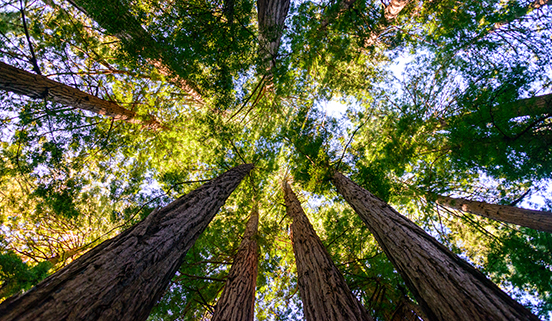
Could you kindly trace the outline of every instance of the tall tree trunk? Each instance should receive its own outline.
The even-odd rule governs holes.
[[[548,232],[552,232],[552,212],[524,209],[513,206],[490,204],[485,202],[473,201],[461,198],[455,198],[432,194],[431,196],[435,199],[438,204],[444,206],[466,212],[508,223],[510,223],[534,229]]]
[[[175,62],[168,58],[170,51],[165,48],[149,34],[142,26],[139,20],[134,17],[128,9],[128,5],[120,0],[67,0],[74,6],[98,23],[100,26],[119,39],[132,50],[148,58],[148,62],[155,66],[163,76],[167,77],[170,82],[186,93],[199,104],[205,104],[198,90],[196,85],[178,75],[178,71],[172,67],[183,63],[181,61]]]
[[[246,174],[254,167],[250,164],[238,166],[159,210],[152,212],[146,219],[119,235],[102,243],[40,283],[25,294],[8,299],[0,305],[0,321],[15,320],[145,320],[154,304],[160,298],[171,279],[181,264],[187,252]]]
[[[138,123],[151,128],[158,129],[162,125],[154,118],[147,120],[140,119],[133,111],[126,109],[115,103],[98,98],[73,87],[51,80],[43,76],[31,73],[21,69],[0,62],[0,90],[10,91],[20,95],[24,95],[36,99],[48,99],[52,101],[84,110],[111,117],[117,120],[123,120],[132,123]]]
[[[354,183],[339,172],[335,172],[332,180],[339,192],[358,214],[372,233],[417,300],[429,320],[539,320],[532,313],[507,295],[481,273],[449,250],[411,221],[397,212],[386,203]]]
[[[330,256],[320,240],[302,209],[301,205],[288,183],[284,181],[284,193],[287,215],[293,219],[291,226],[291,234],[298,275],[298,283],[300,295],[303,305],[304,315],[307,321],[332,320],[338,321],[343,320],[373,320],[360,303],[353,295],[341,274],[332,261]]]
[[[254,321],[254,315],[255,291],[256,286],[258,257],[258,246],[256,237],[257,235],[259,216],[256,204],[251,213],[243,239],[241,242],[228,276],[226,284],[221,296],[217,302],[214,314],[210,321]]]
[[[275,60],[277,56],[285,21],[290,7],[290,0],[257,0],[258,19],[260,54],[266,65],[267,70],[269,73],[269,81],[271,78],[270,72],[275,65]]]

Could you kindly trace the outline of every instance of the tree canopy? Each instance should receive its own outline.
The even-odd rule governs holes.
[[[303,315],[290,236],[291,218],[286,215],[281,181],[289,180],[318,236],[355,296],[376,320],[391,320],[410,311],[421,317],[415,299],[377,242],[329,181],[336,169],[389,204],[485,274],[502,289],[541,318],[552,318],[552,234],[485,218],[438,204],[435,195],[469,198],[476,201],[552,211],[552,7],[549,0],[465,1],[429,0],[354,1],[210,0],[171,1],[143,0],[1,0],[0,5],[0,62],[46,80],[56,89],[36,90],[33,95],[14,90],[7,81],[0,85],[0,301],[28,289],[105,240],[124,231],[154,211],[238,164],[252,163],[256,165],[186,255],[185,262],[150,315],[149,320],[193,320],[211,317],[254,206],[258,207],[259,262],[255,308],[256,320],[301,320]],[[115,105],[137,121],[83,107],[83,100]],[[70,87],[82,93],[77,101],[58,99],[56,95]]]

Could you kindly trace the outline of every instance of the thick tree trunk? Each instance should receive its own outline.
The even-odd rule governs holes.
[[[241,242],[228,276],[226,284],[221,296],[217,302],[214,314],[210,321],[254,321],[254,315],[255,291],[256,286],[258,257],[258,246],[256,237],[257,235],[259,216],[256,206],[251,213],[243,239]]]
[[[287,215],[293,219],[291,226],[291,235],[297,268],[299,292],[303,305],[304,316],[307,321],[329,320],[333,321],[350,320],[373,320],[362,305],[353,295],[341,274],[332,261],[330,256],[320,240],[302,209],[301,205],[288,183],[284,181],[284,193]]]
[[[440,205],[470,213],[500,221],[514,224],[534,229],[548,232],[552,232],[552,212],[525,209],[512,206],[491,204],[477,201],[472,201],[461,198],[454,198],[446,196],[435,195],[431,195],[436,199],[436,202]]]
[[[146,219],[119,235],[102,243],[51,276],[23,295],[8,299],[0,305],[0,321],[15,320],[145,320],[154,304],[160,298],[171,279],[181,264],[187,252],[246,174],[252,169],[253,165],[249,164],[236,167],[159,210],[152,212]]]
[[[539,320],[532,313],[511,298],[481,273],[449,250],[415,224],[397,212],[386,203],[351,181],[337,171],[332,179],[338,191],[353,208],[365,223],[376,239],[419,303],[428,320]]]
[[[266,67],[269,72],[274,67],[283,31],[284,23],[288,13],[290,5],[290,0],[257,0],[258,20],[260,51],[261,56],[266,63]]]
[[[205,104],[195,85],[175,73],[167,56],[171,53],[145,31],[139,20],[134,17],[128,9],[128,6],[119,0],[67,0],[73,5],[95,21],[103,28],[104,28],[111,34],[118,38],[132,50],[138,52],[148,58],[148,62],[155,66],[163,76],[167,77],[170,82],[186,93],[199,104]],[[183,62],[179,61],[175,64],[180,64]]]
[[[111,117],[117,120],[123,120],[132,123],[138,123],[151,128],[157,129],[162,126],[156,119],[144,120],[139,119],[133,111],[124,108],[115,103],[101,99],[69,86],[49,79],[43,76],[31,73],[21,69],[0,62],[0,90],[10,91],[20,95],[24,95],[36,99],[48,99],[52,101],[84,110]]]

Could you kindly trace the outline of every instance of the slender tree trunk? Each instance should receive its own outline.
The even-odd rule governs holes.
[[[436,199],[436,202],[440,205],[470,213],[500,221],[514,224],[542,231],[552,232],[552,212],[525,209],[512,206],[491,204],[484,202],[472,201],[461,198],[454,198],[446,196],[435,195],[431,195]]]
[[[290,5],[290,0],[257,0],[258,19],[259,37],[261,56],[266,63],[266,67],[269,72],[274,67],[283,31],[284,23],[288,13]]]
[[[373,320],[360,303],[353,295],[341,274],[332,261],[330,256],[320,240],[302,209],[301,205],[288,183],[284,181],[284,193],[287,215],[293,219],[291,226],[291,235],[297,268],[299,292],[303,305],[304,316],[307,321],[333,320],[337,321],[346,320]]]
[[[359,186],[338,172],[336,172],[332,179],[339,192],[358,214],[372,233],[419,303],[428,320],[535,320],[539,320],[532,313],[507,295],[481,273],[449,250],[415,224],[397,212],[386,203]]]
[[[210,321],[254,321],[254,315],[255,291],[256,286],[258,257],[258,246],[256,237],[257,235],[259,216],[256,204],[251,213],[243,239],[241,242],[228,276],[226,284],[221,296],[216,305],[214,314]]]
[[[48,99],[58,103],[93,112],[102,115],[112,117],[117,120],[123,120],[132,123],[138,123],[150,128],[158,129],[162,126],[156,119],[142,120],[132,111],[124,108],[113,102],[104,100],[86,93],[80,90],[52,80],[40,75],[34,74],[18,68],[0,62],[0,90],[10,91],[20,95],[24,95],[36,99]]]
[[[146,219],[119,235],[102,243],[51,276],[23,295],[11,298],[0,304],[0,321],[15,320],[145,320],[154,304],[160,298],[171,279],[181,264],[187,252],[246,174],[254,167],[250,164],[238,166],[159,210],[152,212]]]
[[[67,0],[74,6],[98,23],[101,27],[105,28],[108,32],[118,38],[132,51],[139,53],[148,59],[148,62],[156,67],[162,75],[166,77],[170,82],[178,87],[199,104],[205,104],[198,90],[196,85],[181,77],[173,67],[183,62],[173,62],[168,56],[171,51],[165,48],[149,34],[144,29],[139,20],[134,17],[128,9],[129,6],[119,0]]]

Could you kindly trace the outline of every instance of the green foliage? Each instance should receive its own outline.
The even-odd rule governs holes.
[[[552,311],[551,297],[552,291],[552,268],[550,264],[552,260],[552,237],[549,233],[537,231],[521,227],[520,231],[512,231],[504,236],[501,242],[497,242],[493,243],[489,254],[488,263],[484,270],[490,274],[493,281],[506,286],[513,286],[521,291],[515,294],[519,300],[524,300],[522,291],[529,293],[540,300],[533,308],[541,317],[546,318],[550,311]]]
[[[414,301],[398,274],[358,217],[336,196],[329,179],[337,169],[406,215],[455,252],[485,272],[504,289],[545,318],[552,312],[550,238],[547,234],[509,226],[436,206],[427,193],[454,194],[510,205],[528,190],[530,195],[551,182],[551,108],[539,111],[519,100],[551,92],[552,17],[549,5],[533,10],[532,1],[411,1],[392,22],[385,19],[382,1],[354,1],[348,9],[339,1],[292,3],[270,80],[259,44],[255,1],[197,1],[50,0],[30,2],[8,1],[0,5],[0,60],[29,71],[30,47],[34,48],[41,74],[132,110],[145,120],[154,117],[164,125],[158,132],[42,99],[30,99],[9,93],[0,95],[0,212],[2,251],[0,256],[1,292],[3,297],[25,290],[95,246],[145,218],[150,212],[241,163],[255,163],[255,170],[243,182],[190,251],[166,293],[149,317],[153,320],[194,320],[208,317],[219,296],[254,200],[258,201],[261,214],[258,239],[261,250],[255,310],[257,320],[299,320],[303,318],[289,230],[281,193],[282,179],[292,180],[314,227],[353,291],[377,320],[389,320],[402,303]],[[335,119],[325,106],[340,101],[348,111]],[[21,22],[21,4],[27,18],[30,44]],[[186,84],[201,96],[203,104],[190,97]],[[402,76],[395,73],[394,63],[404,64]]]
[[[27,263],[23,262],[19,256],[13,252],[10,251],[6,252],[0,253],[0,300],[5,299],[15,294],[28,290],[46,277],[52,266],[50,262],[46,261],[38,263],[33,266]]]

